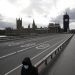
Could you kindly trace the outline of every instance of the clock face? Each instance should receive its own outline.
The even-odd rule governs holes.
[[[68,21],[68,19],[65,19],[65,21]]]

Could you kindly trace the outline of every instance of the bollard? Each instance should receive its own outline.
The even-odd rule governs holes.
[[[52,60],[53,57],[52,54],[51,56],[50,54]]]
[[[47,62],[47,58],[45,61],[45,65],[49,64]]]
[[[62,49],[62,46],[60,46],[60,49]]]
[[[60,46],[58,49],[58,53],[60,50]]]
[[[55,55],[57,55],[57,52],[55,50]]]

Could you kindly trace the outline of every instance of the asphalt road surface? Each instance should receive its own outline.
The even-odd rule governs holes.
[[[26,57],[30,57],[33,64],[34,65],[49,53],[54,49],[65,40],[72,34],[55,34],[53,35],[49,35],[41,37],[40,36],[38,37],[26,39],[22,39],[18,40],[9,41],[1,43],[0,44],[0,75],[20,75],[21,66],[22,60]]]
[[[41,75],[75,75],[75,34],[67,46],[63,51],[56,61],[54,63],[52,67],[51,67],[50,63],[46,69],[45,67],[45,70],[43,74]]]

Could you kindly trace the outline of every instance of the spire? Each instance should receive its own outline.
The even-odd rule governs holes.
[[[33,25],[35,25],[35,22],[33,18]]]
[[[67,12],[66,13],[65,15],[69,16]]]
[[[67,16],[67,11],[66,14]]]
[[[35,22],[33,18],[33,22],[32,26],[33,30],[35,27]]]
[[[28,26],[28,29],[30,29],[30,23]]]
[[[33,20],[32,28],[34,31],[37,27],[35,23],[34,18]]]

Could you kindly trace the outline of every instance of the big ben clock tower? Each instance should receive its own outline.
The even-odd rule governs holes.
[[[64,32],[68,32],[69,30],[69,15],[66,13],[63,17],[63,24]]]

